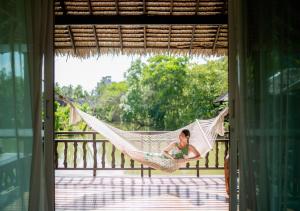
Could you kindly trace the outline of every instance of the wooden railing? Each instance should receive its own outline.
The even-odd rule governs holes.
[[[55,146],[54,153],[54,164],[56,170],[93,170],[93,175],[96,176],[96,170],[139,170],[142,177],[144,176],[144,171],[148,171],[148,176],[151,177],[151,172],[153,169],[136,162],[116,149],[108,140],[99,138],[97,137],[97,133],[92,131],[69,131],[65,132],[56,132],[54,142]],[[219,169],[224,169],[224,159],[228,153],[229,147],[229,143],[228,134],[224,134],[226,135],[217,139],[213,150],[206,155],[205,159],[201,159],[197,161],[187,163],[185,167],[179,170],[195,170],[198,178],[200,174],[200,169],[212,170]],[[163,133],[159,131],[154,131],[152,132],[138,132],[148,134]]]

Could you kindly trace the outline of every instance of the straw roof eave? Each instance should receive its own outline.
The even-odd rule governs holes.
[[[164,0],[148,1],[129,0],[125,1],[107,0],[103,1],[97,0],[78,0],[74,1],[60,0],[55,0],[55,16],[60,18],[61,23],[56,22],[54,32],[54,44],[56,55],[69,55],[84,58],[96,55],[107,54],[147,54],[164,53],[186,55],[226,55],[228,46],[228,31],[227,18],[225,22],[221,17],[227,17],[227,1],[217,0],[178,0],[168,1]],[[125,21],[120,25],[115,22],[99,23],[99,19],[111,20],[125,17],[124,20],[129,20],[136,17],[150,17],[158,18],[158,21],[154,24],[139,24]],[[191,23],[193,24],[158,24],[160,19],[163,20],[167,19],[172,23],[177,23],[178,17],[183,17],[184,20],[198,19],[200,24]],[[67,22],[76,16],[75,22]]]

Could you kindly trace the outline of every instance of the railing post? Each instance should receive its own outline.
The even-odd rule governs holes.
[[[215,167],[218,168],[219,166],[219,157],[218,159],[219,150],[218,143],[220,142],[216,141],[216,148],[215,161]]]
[[[201,176],[200,175],[199,168],[199,163],[200,163],[198,159],[196,163],[196,167],[197,171],[196,169],[197,173],[197,177]]]
[[[125,160],[124,153],[121,153],[121,168],[123,169],[125,166]]]
[[[105,161],[106,147],[105,148],[106,143],[104,140],[102,143],[102,159],[101,157],[102,168],[105,168]]]
[[[144,177],[144,171],[143,173],[144,168],[142,163],[141,166],[141,177]]]
[[[148,177],[151,177],[151,167],[149,167],[148,170]]]
[[[209,152],[208,152],[205,157],[205,167],[208,168],[209,166],[209,161],[208,156],[209,158]]]
[[[114,145],[112,145],[112,154],[111,152],[112,162],[111,167],[114,168],[115,168],[115,151],[116,149]]]
[[[87,142],[84,142],[82,146],[83,148],[83,160],[84,168],[88,167],[87,166],[86,154],[87,154],[86,146]]]
[[[96,133],[93,133],[93,147],[94,157],[93,155],[94,159],[93,174],[94,178],[96,176],[97,164],[97,155],[96,140]]]
[[[54,160],[55,164],[55,169],[59,168],[58,167],[58,142],[55,141],[55,145],[54,149],[55,155],[55,162]]]
[[[77,168],[77,148],[78,144],[77,141],[74,141],[74,168]]]
[[[66,142],[64,142],[65,147],[64,150],[64,168],[67,168],[67,157],[68,147],[68,143]]]
[[[130,167],[133,168],[134,168],[134,160],[130,159]]]

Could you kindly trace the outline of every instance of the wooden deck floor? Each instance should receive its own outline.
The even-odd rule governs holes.
[[[224,177],[214,176],[204,176],[199,178],[193,177],[184,177],[180,176],[174,177],[168,177],[164,176],[149,178],[118,176],[111,177],[103,176],[94,178],[91,176],[56,176],[56,210],[95,210],[142,211],[146,211],[189,210],[213,210],[217,211],[222,210],[228,210],[229,205],[227,195],[225,191],[225,186]]]

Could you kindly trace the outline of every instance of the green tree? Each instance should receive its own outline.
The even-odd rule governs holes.
[[[146,63],[142,63],[140,59],[132,63],[125,76],[128,84],[128,90],[122,102],[122,107],[123,111],[122,120],[129,122],[134,122],[141,126],[148,126],[157,129],[175,129],[185,125],[193,121],[197,118],[209,118],[214,116],[219,108],[213,104],[213,100],[223,93],[227,92],[227,59],[223,58],[213,61],[209,61],[205,64],[190,64],[188,58],[184,57],[173,57],[160,55],[150,58]]]
[[[72,131],[76,130],[81,131],[86,129],[87,127],[87,125],[83,122],[81,122],[75,125],[70,124],[70,106],[65,104],[62,104],[62,106],[59,102],[55,101],[54,105],[55,119],[55,131]],[[83,111],[90,113],[91,112],[91,108],[90,107],[87,103],[83,103],[82,105],[75,103],[76,107],[77,107]]]
[[[145,92],[144,98],[145,102],[148,107],[148,114],[152,121],[153,126],[158,129],[175,129],[179,125],[180,121],[180,112],[184,103],[182,98],[183,92],[186,82],[186,73],[188,65],[188,59],[185,57],[156,56],[149,59],[148,64],[143,70],[142,75],[142,79],[141,83]]]
[[[122,106],[124,110],[124,117],[126,121],[136,121],[141,126],[147,125],[159,129],[163,129],[168,128],[172,129],[178,125],[178,117],[180,109],[178,109],[182,104],[181,96],[183,92],[186,78],[186,70],[188,63],[188,59],[185,57],[173,57],[160,55],[152,57],[148,60],[147,64],[143,64],[140,60],[133,62],[126,75],[129,86],[128,92]]]
[[[135,123],[137,125],[136,129],[150,125],[149,120],[146,103],[144,102],[144,98],[143,94],[145,90],[143,90],[143,85],[141,84],[142,76],[142,72],[145,64],[143,64],[141,60],[137,59],[131,63],[130,67],[125,74],[126,81],[128,85],[128,89],[126,93],[121,100],[121,108],[122,110],[121,119],[125,122]]]
[[[89,100],[90,96],[88,92],[84,90],[82,86],[78,85],[75,87],[71,86],[73,85],[65,86],[60,87],[59,83],[55,83],[55,90],[56,94],[62,95],[72,101],[79,108],[84,111],[91,113],[92,110],[90,106]],[[68,105],[64,102],[60,100],[56,100],[54,104],[55,120],[55,130],[58,131],[64,131],[81,130],[85,130],[87,126],[84,122],[82,122],[76,125],[71,125],[69,122],[70,106]]]
[[[77,85],[74,90],[73,93],[73,94],[72,98],[77,99],[82,99],[87,97],[89,97],[85,95],[88,93],[85,93],[81,85]]]
[[[58,94],[63,95],[63,96],[77,101],[82,100],[89,98],[89,94],[86,90],[85,91],[81,85],[76,85],[78,86],[74,87],[71,85],[67,86],[63,86],[61,87],[56,81],[55,88],[55,92]]]
[[[194,64],[188,69],[187,76],[189,80],[185,88],[184,94],[187,104],[185,107],[182,118],[186,121],[191,120],[198,118],[211,118],[216,115],[216,114],[219,109],[213,102],[217,97],[227,92],[228,90],[228,65],[227,58],[223,58],[213,61],[209,61],[205,64]]]
[[[100,89],[101,90],[100,95],[96,97],[96,106],[94,112],[96,116],[103,120],[105,120],[111,122],[120,122],[121,120],[121,116],[122,110],[120,106],[122,97],[124,96],[127,90],[127,83],[123,81],[124,82],[114,82],[107,84],[102,85]]]

